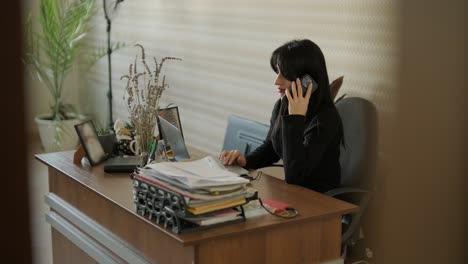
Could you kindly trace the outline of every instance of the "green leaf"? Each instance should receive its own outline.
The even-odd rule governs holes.
[[[40,0],[39,15],[38,19],[41,27],[40,32],[33,32],[32,27],[32,22],[30,18],[26,21],[26,50],[23,61],[30,66],[32,70],[36,73],[37,78],[46,85],[54,100],[53,111],[54,118],[65,118],[63,106],[61,100],[64,80],[72,67],[80,47],[81,41],[88,31],[88,22],[95,11],[94,6],[94,0]]]

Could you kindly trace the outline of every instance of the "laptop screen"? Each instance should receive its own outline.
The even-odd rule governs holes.
[[[170,146],[173,152],[175,160],[180,161],[180,160],[189,159],[190,157],[188,152],[182,135],[179,129],[165,119],[159,116],[160,123],[162,136],[166,145]]]

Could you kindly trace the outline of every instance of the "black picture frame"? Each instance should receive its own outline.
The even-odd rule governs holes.
[[[159,111],[158,115],[160,116],[178,128],[181,133],[182,137],[184,138],[181,122],[179,113],[178,106],[171,106],[173,107],[162,108],[164,109],[159,109]],[[157,122],[160,138],[163,139],[161,131],[162,131],[159,119],[158,118]]]
[[[76,125],[75,124],[75,129],[78,135],[80,142],[83,147],[85,151],[86,156],[91,166],[97,165],[103,161],[107,158],[105,151],[98,138],[95,127],[91,120],[89,120]]]

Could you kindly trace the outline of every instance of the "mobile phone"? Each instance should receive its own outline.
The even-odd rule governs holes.
[[[306,74],[301,79],[302,88],[303,92],[303,96],[305,96],[307,91],[307,87],[312,83],[312,94],[316,89],[317,91],[318,85],[317,83],[310,75]]]

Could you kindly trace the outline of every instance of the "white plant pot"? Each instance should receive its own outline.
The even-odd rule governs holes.
[[[46,118],[50,118],[50,114],[43,114],[36,116],[35,121],[37,123],[40,137],[42,145],[44,148],[45,152],[52,152],[77,149],[76,148],[79,142],[79,138],[73,125],[79,124],[85,120],[83,118],[79,118],[67,120],[62,120],[62,125],[58,126],[55,122]]]

